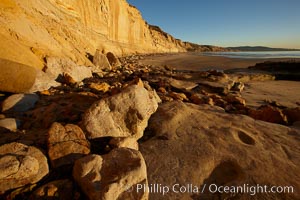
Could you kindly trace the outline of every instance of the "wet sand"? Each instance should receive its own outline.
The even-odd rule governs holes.
[[[175,53],[171,54],[163,54],[144,56],[144,58],[138,62],[145,64],[161,66],[167,65],[171,67],[175,68],[179,70],[191,70],[195,71],[202,70],[207,70],[212,69],[223,70],[239,68],[246,68],[250,66],[254,66],[257,63],[268,61],[277,61],[290,60],[290,58],[283,58],[261,59],[248,59],[234,58],[230,58],[219,56],[208,56],[198,55],[201,53]]]

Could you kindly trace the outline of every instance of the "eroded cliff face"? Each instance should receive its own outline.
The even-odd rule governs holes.
[[[1,0],[0,5],[0,33],[1,39],[0,58],[7,59],[39,68],[43,67],[43,61],[46,56],[53,56],[68,57],[79,64],[90,65],[91,63],[87,58],[87,54],[94,55],[96,48],[105,51],[110,51],[118,55],[123,55],[135,53],[170,52],[179,52],[186,51],[183,42],[174,38],[170,35],[153,26],[149,26],[143,19],[139,11],[124,0],[21,0]]]

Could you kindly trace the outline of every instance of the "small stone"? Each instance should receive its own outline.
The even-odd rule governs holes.
[[[231,89],[231,90],[235,91],[242,92],[244,88],[244,83],[240,82],[235,82]]]
[[[29,92],[31,93],[40,91],[44,91],[50,89],[52,87],[57,87],[61,85],[60,83],[55,81],[56,77],[49,73],[46,73],[41,70],[37,70],[36,78],[34,83]]]
[[[105,76],[105,72],[102,72],[102,70],[99,70],[99,72],[95,72],[93,73],[99,77],[99,78],[103,78]]]
[[[82,158],[76,161],[73,170],[73,177],[90,200],[106,199],[108,200],[119,199],[148,200],[148,192],[141,190],[138,193],[136,188],[137,184],[145,184],[147,187],[147,178],[146,165],[140,152],[132,149],[124,148],[115,148],[108,154],[101,156],[93,154]]]
[[[165,88],[163,87],[159,87],[158,90],[158,92],[160,92],[164,94],[168,93],[167,92]]]
[[[45,91],[41,91],[39,94],[41,95],[50,96],[51,94],[49,90],[43,90]]]
[[[138,150],[139,146],[138,148],[138,143],[136,138],[126,137],[128,138],[112,138],[109,143],[113,148],[119,148],[123,147],[133,149]]]
[[[225,111],[229,112],[233,112],[231,111],[235,110],[235,108],[232,104],[228,104],[224,106]]]
[[[47,57],[46,60],[47,60],[47,64],[46,73],[53,77],[54,81],[55,80],[59,79],[59,77],[64,77],[64,74],[68,74],[68,79],[72,78],[72,82],[80,82],[86,78],[92,77],[92,72],[90,68],[85,66],[81,66],[76,64],[71,60],[66,58],[52,57]],[[66,80],[61,80],[64,81]]]
[[[85,136],[81,129],[76,125],[68,124],[64,126],[59,123],[53,123],[48,132],[48,154],[52,164],[56,168],[65,165],[72,164],[78,159],[90,153],[89,143],[85,138]]]
[[[91,83],[89,86],[90,89],[93,89],[99,92],[101,92],[105,93],[110,90],[110,85],[108,83],[104,82],[102,83]]]
[[[148,69],[141,69],[141,72],[144,73],[149,73],[151,71]]]
[[[144,88],[149,91],[153,91],[153,89],[150,85],[148,81],[142,81]]]
[[[173,70],[171,66],[165,65],[164,64],[164,69],[168,71],[172,71]]]
[[[279,108],[273,107],[269,105],[265,105],[267,106],[262,106],[257,109],[258,110],[250,109],[249,110],[249,116],[255,119],[273,123],[286,124],[288,123],[287,118]]]
[[[63,83],[67,84],[68,85],[75,85],[77,83],[72,76],[67,73],[63,73],[63,79],[64,77]]]
[[[131,70],[126,70],[125,69],[124,74],[129,75],[133,74],[133,71]]]
[[[231,90],[235,83],[235,81],[231,79],[229,79],[227,83],[228,85],[228,89]]]
[[[210,97],[206,97],[205,99],[205,103],[209,105],[214,106],[215,104],[212,98]]]
[[[128,86],[129,85],[125,83],[123,86],[122,83],[118,82],[114,82],[112,85],[112,87],[117,88],[122,88],[123,87],[124,88]]]
[[[5,119],[0,119],[0,127],[2,127],[14,132],[17,131],[17,130],[21,123],[20,121],[14,118],[3,118]]]
[[[160,96],[161,100],[164,102],[170,102],[175,100],[171,97],[167,96],[162,95],[164,96]]]
[[[191,95],[190,100],[195,104],[204,104],[205,102],[204,97],[206,96],[204,95],[195,93]]]
[[[221,98],[220,99],[212,100],[214,101],[214,105],[218,106],[223,108],[227,106],[225,105],[229,104],[224,100]]]
[[[229,90],[229,87],[227,82],[223,83],[225,82],[211,81],[201,81],[198,83],[200,87],[202,87],[207,88],[204,90],[208,89],[209,92],[211,92],[223,94],[227,94]]]
[[[218,76],[226,76],[226,74],[224,72],[216,70],[208,70],[207,73],[208,71],[209,75]]]
[[[292,122],[300,121],[300,107],[295,107],[297,108],[288,108],[283,110],[283,112],[287,117],[289,122],[294,123]]]
[[[107,77],[113,78],[111,77],[117,77],[117,74],[114,72],[109,72],[107,75]]]
[[[230,94],[228,94],[225,98],[225,100],[229,103],[235,104],[246,105],[246,103],[245,99],[242,98],[242,97]]]
[[[187,81],[183,81],[174,79],[171,79],[170,84],[173,88],[177,89],[184,92],[187,91],[191,90],[197,87],[198,85],[198,84],[191,82]]]
[[[176,100],[184,101],[188,101],[188,99],[184,93],[180,93],[172,92],[168,95],[170,95],[170,97],[174,98]]]
[[[276,101],[268,99],[264,99],[264,101],[265,103],[270,105],[271,106],[280,108],[285,106],[283,106],[283,105]]]
[[[10,96],[2,102],[2,112],[24,112],[29,110],[33,108],[38,100],[39,100],[39,96],[35,94],[15,94]]]
[[[75,189],[71,180],[66,179],[64,180],[58,180],[50,182],[40,187],[34,191],[30,197],[30,200],[46,200],[53,199],[60,200],[73,199],[74,193],[73,189]]]
[[[209,97],[213,99],[215,101],[223,98],[219,95],[215,94],[210,94]]]
[[[126,86],[127,87],[133,85],[137,85],[141,87],[144,87],[144,85],[143,81],[139,78],[135,78],[135,79],[129,82]]]

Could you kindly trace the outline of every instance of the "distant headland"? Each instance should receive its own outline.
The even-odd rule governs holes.
[[[237,47],[227,47],[227,49],[230,49],[234,51],[300,51],[300,49],[296,49],[282,48],[274,48],[262,46],[239,46]]]

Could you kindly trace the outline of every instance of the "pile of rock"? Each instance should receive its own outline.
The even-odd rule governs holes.
[[[136,187],[136,184],[147,184],[147,176],[146,165],[142,155],[138,150],[138,145],[137,140],[143,136],[144,129],[146,128],[150,117],[156,110],[160,101],[154,90],[150,88],[145,89],[143,82],[138,79],[127,84],[123,91],[117,94],[95,101],[85,112],[81,123],[77,122],[81,127],[75,124],[67,124],[55,122],[51,125],[45,138],[47,141],[47,149],[40,150],[34,146],[26,145],[29,141],[26,142],[26,136],[22,137],[20,132],[16,133],[20,136],[14,139],[19,142],[13,142],[0,146],[0,171],[2,175],[0,178],[1,182],[0,189],[1,194],[16,188],[24,186],[28,184],[34,184],[41,180],[44,176],[56,170],[63,172],[63,168],[74,165],[73,173],[73,177],[84,193],[90,199],[100,199],[104,198],[111,199],[148,199],[148,193],[127,192],[128,189]],[[9,96],[3,103],[2,110],[7,113],[24,115],[29,110],[33,108],[37,101],[39,101],[38,95],[16,95]],[[71,190],[70,195],[77,195],[74,191],[74,183],[69,179],[59,180],[53,180],[41,186],[33,192],[32,198],[38,198],[54,196],[65,197],[64,188]],[[109,153],[103,155],[95,154],[96,152],[91,149],[91,143],[96,144],[98,138],[109,138],[111,140],[107,143],[110,147]],[[49,186],[54,187],[53,191],[44,192],[42,191]],[[43,152],[47,152],[51,166],[48,166],[46,156]]]
[[[200,194],[181,194],[173,193],[164,198],[158,194],[149,194],[147,190],[137,190],[138,185],[149,186],[154,183],[173,184],[178,183],[184,185],[189,181],[200,186],[218,178],[220,184],[236,184],[241,182],[272,184],[286,184],[299,169],[299,153],[295,138],[300,132],[296,129],[254,120],[244,115],[248,115],[253,118],[274,123],[287,124],[300,121],[299,108],[286,108],[271,102],[257,109],[249,108],[241,93],[247,86],[246,75],[230,75],[217,71],[195,72],[178,71],[168,66],[162,68],[138,64],[139,56],[120,58],[121,63],[110,53],[98,52],[92,59],[95,65],[91,68],[78,66],[68,59],[54,58],[47,58],[48,67],[42,74],[54,81],[54,77],[59,81],[55,87],[39,87],[43,81],[35,85],[40,89],[37,93],[5,95],[2,99],[0,122],[0,187],[0,192],[5,198],[44,199],[57,197],[61,199],[149,199],[177,199],[205,197]],[[265,175],[254,165],[266,169],[274,165],[278,171]],[[299,188],[297,180],[291,183],[295,188]],[[270,175],[275,182],[269,182]],[[259,157],[256,152],[262,152]],[[206,193],[209,198],[215,198]],[[232,171],[232,175],[225,174]],[[291,195],[286,198],[295,198]],[[268,195],[261,198],[269,198]]]

